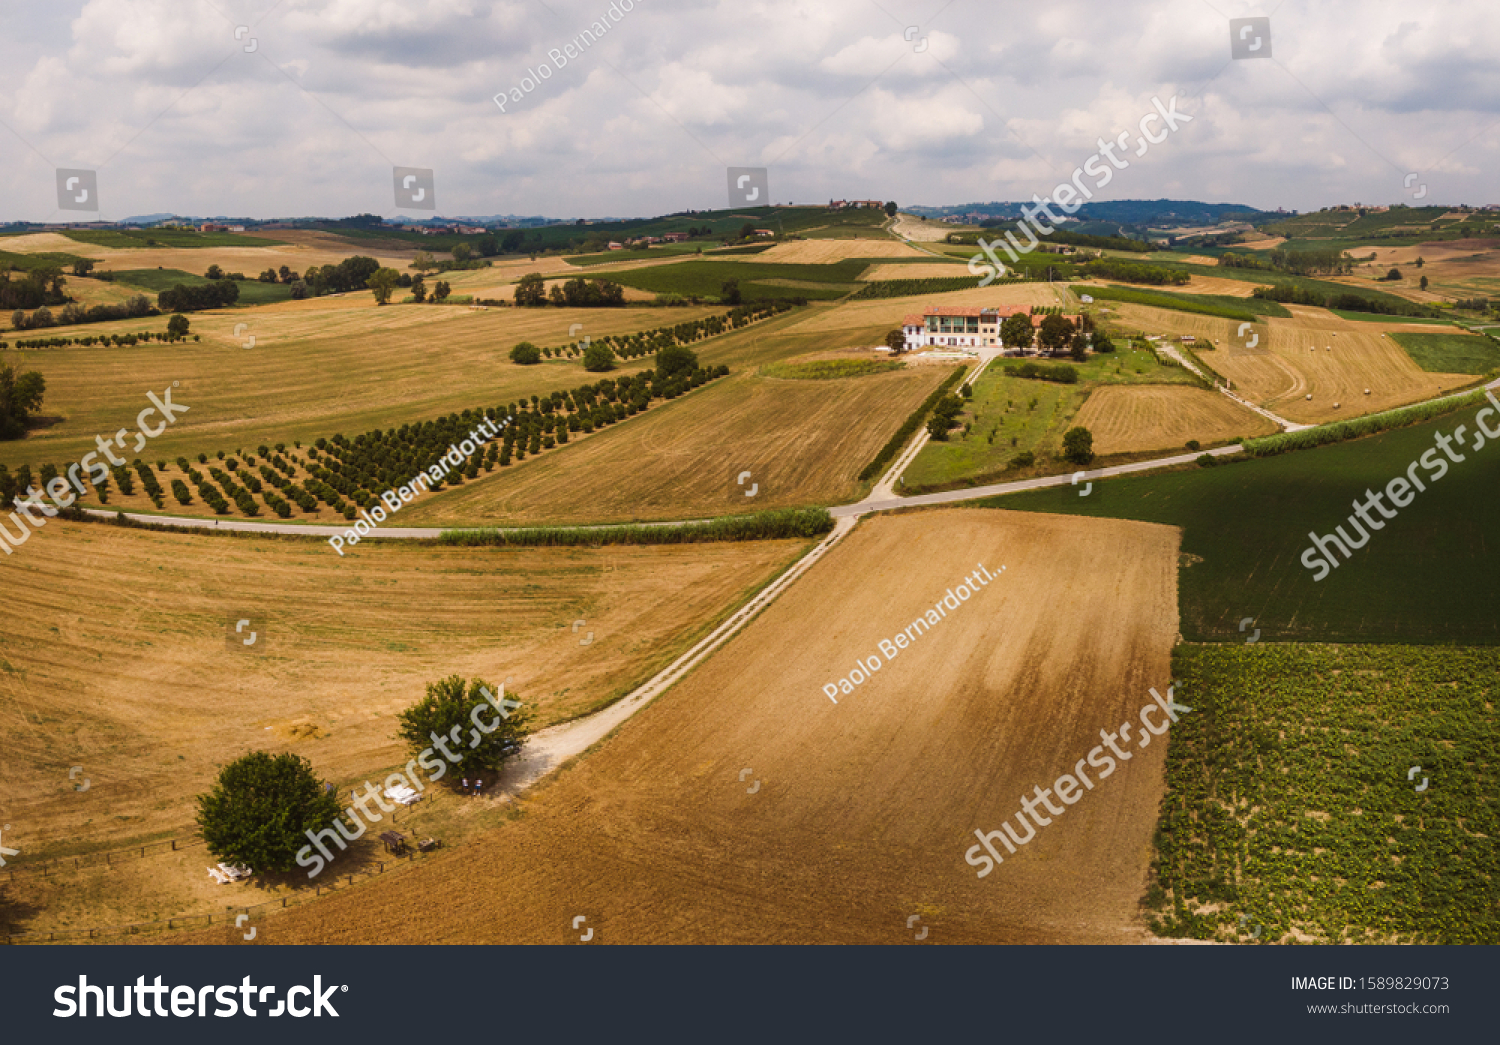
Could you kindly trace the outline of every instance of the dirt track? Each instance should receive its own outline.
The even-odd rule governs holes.
[[[528,798],[525,817],[439,859],[266,920],[265,942],[565,942],[574,916],[587,915],[599,942],[908,942],[907,918],[920,914],[933,942],[1122,942],[1142,939],[1134,907],[1144,888],[1166,745],[1147,748],[982,881],[963,860],[976,827],[998,828],[1035,784],[1048,785],[1098,742],[1098,730],[1133,718],[1153,685],[1164,689],[1176,623],[1176,531],[1146,524],[970,510],[869,520],[694,675],[620,728],[613,738]],[[1000,576],[835,706],[820,689],[904,626],[982,561]],[[221,933],[182,939],[216,943]]]

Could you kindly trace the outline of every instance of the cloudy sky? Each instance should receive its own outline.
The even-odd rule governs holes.
[[[1500,203],[1500,4],[1357,0],[1244,4],[1235,0],[994,2],[990,0],[841,0],[693,3],[671,0],[119,0],[0,0],[0,220],[87,220],[91,215],[56,211],[55,167],[96,169],[102,218],[161,212],[255,216],[396,214],[391,167],[433,168],[439,214],[647,215],[726,206],[726,166],[767,166],[774,202],[820,202],[832,197],[895,199],[904,205],[1024,199],[1051,188],[1123,131],[1133,146],[1155,98],[1193,116],[1117,173],[1099,198],[1181,198],[1308,210],[1339,202]],[[1231,19],[1269,17],[1269,39],[1248,59],[1231,57]],[[573,43],[598,20],[608,30],[591,46]]]

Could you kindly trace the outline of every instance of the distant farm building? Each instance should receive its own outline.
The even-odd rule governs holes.
[[[999,328],[1002,321],[1014,314],[1027,314],[1027,306],[1003,305],[991,308],[956,306],[930,306],[921,314],[905,315],[902,326],[908,348],[927,347],[994,347],[1000,345]],[[1031,314],[1032,328],[1039,327],[1045,315]],[[1063,317],[1077,325],[1081,319],[1076,314]]]

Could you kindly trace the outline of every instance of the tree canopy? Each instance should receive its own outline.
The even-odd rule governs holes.
[[[326,829],[340,812],[337,799],[316,777],[308,760],[291,753],[275,754],[253,752],[225,765],[210,793],[198,796],[198,824],[211,854],[227,862],[246,865],[258,872],[289,871],[295,866],[295,853],[307,843],[305,831]]]
[[[25,435],[28,420],[41,405],[45,391],[45,380],[40,372],[34,371],[19,373],[9,364],[0,364],[0,439],[16,439]]]
[[[1063,440],[1064,458],[1073,463],[1086,465],[1094,459],[1093,438],[1090,430],[1083,427],[1073,427],[1064,434]]]
[[[592,372],[604,372],[613,369],[614,365],[615,354],[608,345],[601,341],[591,342],[586,348],[583,355],[583,363],[586,370]]]
[[[534,307],[545,306],[547,302],[544,276],[539,273],[530,273],[525,275],[517,282],[514,294],[515,305],[525,307]]]
[[[656,356],[656,369],[659,380],[665,381],[679,374],[689,374],[698,367],[698,359],[695,353],[682,345],[674,345],[661,349]]]
[[[460,759],[454,769],[498,771],[508,759],[518,752],[530,730],[532,716],[529,710],[517,704],[514,697],[476,677],[466,685],[463,677],[454,675],[427,685],[425,698],[400,714],[398,737],[406,742],[413,757],[432,756],[432,749],[445,747]]]
[[[1034,330],[1030,316],[1024,313],[1016,313],[1005,318],[1001,323],[999,332],[1002,344],[1021,348],[1030,347],[1034,338]]]
[[[384,305],[388,303],[395,288],[399,283],[400,273],[394,269],[380,267],[366,280],[366,284],[373,293],[378,305]]]
[[[1056,351],[1068,347],[1075,329],[1071,321],[1060,315],[1048,315],[1042,321],[1038,330],[1038,337],[1043,350]]]

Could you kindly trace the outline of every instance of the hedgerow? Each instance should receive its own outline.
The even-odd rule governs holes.
[[[444,531],[438,539],[438,543],[460,546],[592,546],[610,544],[651,545],[806,538],[821,536],[833,530],[834,520],[823,507],[779,510],[664,526],[628,525],[588,528],[473,529]]]
[[[876,456],[861,472],[858,478],[863,481],[875,476],[898,452],[923,423],[927,415],[950,389],[961,380],[965,372],[963,368],[954,368],[952,373],[939,385],[907,419]]]

